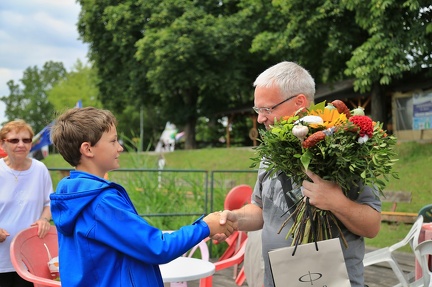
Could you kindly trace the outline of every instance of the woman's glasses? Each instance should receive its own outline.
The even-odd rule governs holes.
[[[4,139],[4,141],[14,144],[18,144],[20,140],[25,144],[27,144],[32,143],[32,139],[30,138],[19,139],[17,138],[13,138],[11,139]]]

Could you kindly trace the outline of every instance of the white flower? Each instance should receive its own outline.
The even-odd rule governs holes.
[[[305,116],[296,121],[295,124],[299,123],[317,124],[322,125],[323,123],[323,119],[321,117],[312,115],[308,115],[310,116]]]
[[[295,136],[302,141],[303,141],[305,137],[306,137],[309,130],[310,129],[306,126],[304,126],[300,123],[299,123],[293,127],[292,132],[294,136]]]
[[[368,141],[369,137],[368,135],[364,135],[364,136],[358,138],[358,143],[362,144]]]
[[[351,114],[354,116],[355,115],[363,116],[365,115],[364,110],[364,108],[363,107],[359,107],[357,108],[352,110]]]

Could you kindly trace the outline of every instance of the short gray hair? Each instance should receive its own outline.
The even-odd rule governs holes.
[[[314,102],[315,88],[315,84],[314,80],[308,71],[299,65],[293,62],[283,61],[267,69],[257,77],[254,83],[254,87],[272,87],[274,86],[279,87],[285,99],[293,95],[304,94],[310,102]]]

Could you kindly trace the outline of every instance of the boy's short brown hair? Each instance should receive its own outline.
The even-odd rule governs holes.
[[[93,146],[99,141],[103,133],[109,131],[112,127],[117,125],[117,121],[113,114],[109,111],[92,107],[86,107],[84,108],[73,108],[66,111],[57,118],[51,129],[51,141],[55,147],[63,157],[71,166],[76,167],[79,163],[81,158],[80,147],[83,142],[88,142]]]

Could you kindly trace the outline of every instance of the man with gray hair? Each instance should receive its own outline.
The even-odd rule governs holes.
[[[381,218],[381,203],[372,189],[367,186],[353,199],[348,198],[337,184],[323,179],[310,171],[305,171],[310,179],[302,182],[294,182],[282,172],[277,172],[271,175],[261,163],[252,197],[252,202],[240,209],[231,211],[225,210],[221,216],[221,225],[227,220],[235,222],[239,230],[250,231],[262,229],[262,252],[264,263],[264,287],[274,287],[269,264],[268,252],[274,249],[291,246],[292,238],[285,239],[286,235],[293,224],[292,218],[279,234],[278,232],[283,223],[290,215],[291,208],[303,195],[309,198],[310,203],[319,209],[331,211],[338,218],[344,236],[348,243],[348,248],[342,245],[343,252],[351,286],[356,287],[364,287],[364,270],[362,261],[365,253],[364,237],[373,238],[379,233]],[[300,108],[307,108],[314,102],[315,82],[307,70],[295,63],[285,61],[270,67],[257,77],[254,83],[255,88],[253,109],[258,113],[258,122],[265,125],[268,130],[277,118],[294,115]],[[220,241],[225,239],[225,235],[219,234],[212,237]],[[349,192],[355,194],[358,188]]]

